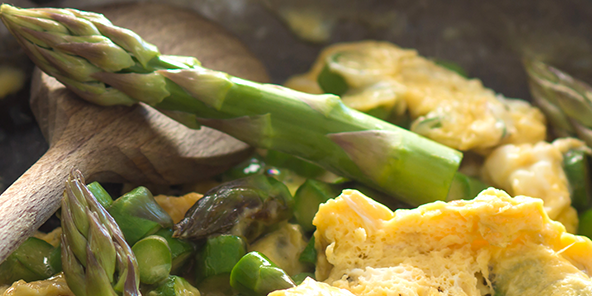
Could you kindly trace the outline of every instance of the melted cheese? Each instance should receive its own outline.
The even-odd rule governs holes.
[[[333,66],[331,69],[344,77],[350,89],[341,97],[346,105],[364,112],[382,106],[397,106],[395,113],[401,114],[400,108],[407,108],[414,122],[411,127],[413,131],[446,145],[461,150],[472,150],[485,154],[492,148],[505,143],[531,143],[542,141],[546,134],[545,120],[543,115],[538,109],[523,101],[506,99],[487,88],[477,79],[467,79],[418,55],[415,50],[402,49],[388,42],[366,41],[362,42],[338,44],[327,47],[320,55],[308,73],[291,78],[285,83],[287,87],[310,93],[323,93],[316,82],[329,57],[336,53],[350,53],[363,57],[363,65],[356,65],[358,72],[346,67]]]
[[[505,190],[512,195],[525,195],[540,198],[544,201],[544,208],[550,218],[562,222],[571,233],[577,229],[577,212],[572,208],[568,181],[563,169],[563,154],[574,147],[584,149],[585,144],[577,139],[566,138],[556,140],[552,143],[540,142],[533,144],[524,144],[516,145],[510,144],[501,146],[493,151],[486,159],[482,171],[483,178],[495,186]]]
[[[567,233],[563,224],[550,220],[545,211],[542,200],[523,196],[513,198],[502,191],[491,188],[484,191],[473,200],[430,203],[411,210],[398,210],[394,212],[356,191],[347,189],[340,196],[321,205],[313,223],[317,228],[315,234],[318,257],[316,278],[333,287],[344,289],[356,295],[493,295],[494,287],[508,295],[574,295],[587,294],[592,286],[588,271],[592,271],[592,243],[589,239]],[[325,285],[308,283],[304,286],[276,292],[271,295],[302,295],[302,291],[309,291],[310,295],[351,295],[343,290],[331,289]],[[339,294],[326,294],[329,290]]]

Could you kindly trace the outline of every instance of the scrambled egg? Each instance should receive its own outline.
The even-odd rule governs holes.
[[[62,229],[61,227],[58,227],[48,233],[44,233],[40,231],[36,231],[33,235],[35,237],[43,240],[47,242],[53,246],[54,247],[56,247],[61,243]]]
[[[198,193],[189,193],[181,197],[173,196],[159,195],[154,197],[156,201],[169,215],[173,220],[174,223],[178,223],[184,218],[185,214],[203,195]]]
[[[280,228],[268,234],[254,242],[249,248],[248,252],[257,251],[264,254],[273,262],[288,274],[291,276],[308,271],[305,264],[302,263],[298,260],[300,255],[307,245],[307,241],[305,239],[300,226],[296,224],[284,223]]]
[[[550,220],[544,209],[542,200],[523,196],[512,198],[503,191],[491,188],[482,192],[473,200],[464,200],[430,203],[411,210],[398,210],[394,212],[354,190],[345,190],[339,197],[322,204],[312,223],[318,227],[315,235],[318,254],[316,278],[328,285],[308,282],[302,286],[274,292],[272,296],[309,295],[419,295],[592,295],[592,284],[588,272],[592,272],[592,242],[587,238],[567,233],[563,224]]]
[[[74,293],[68,288],[63,272],[46,280],[36,281],[28,283],[22,280],[15,282],[0,295],[5,296],[74,296]]]
[[[492,148],[502,144],[534,143],[544,140],[546,133],[545,118],[540,111],[524,101],[507,99],[484,87],[479,79],[467,79],[421,56],[414,50],[400,48],[388,42],[366,41],[362,42],[338,44],[327,47],[320,55],[309,72],[292,78],[284,84],[288,87],[310,93],[323,93],[317,82],[317,78],[325,66],[329,65],[332,71],[340,74],[346,81],[349,89],[342,97],[344,103],[365,113],[377,107],[391,108],[400,115],[406,108],[414,121],[411,130],[453,148],[465,151],[471,150],[486,154]],[[330,59],[337,54],[349,56],[339,62],[331,62]]]
[[[512,195],[523,195],[540,198],[544,201],[544,208],[551,219],[562,222],[570,233],[576,232],[578,221],[577,212],[571,205],[571,201],[569,183],[563,169],[563,156],[569,149],[588,149],[582,141],[572,138],[556,139],[553,143],[541,142],[535,144],[503,145],[494,150],[486,159],[482,171],[483,178],[491,184],[506,191]]]
[[[288,290],[281,290],[272,292],[267,296],[280,296],[284,295],[297,296],[355,296],[347,290],[334,287],[322,282],[318,282],[308,277],[301,284],[296,287],[292,288]]]

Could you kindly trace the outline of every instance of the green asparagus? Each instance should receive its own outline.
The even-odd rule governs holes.
[[[241,237],[230,235],[219,235],[208,239],[205,245],[197,255],[196,270],[196,282],[199,283],[209,277],[224,274],[229,274],[238,261],[246,254],[246,244]]]
[[[225,183],[210,190],[188,210],[184,219],[175,225],[175,231],[174,236],[182,238],[201,239],[214,234],[231,234],[244,237],[249,243],[274,226],[279,222],[289,219],[292,214],[293,201],[290,193],[285,185],[271,177],[267,177],[263,175],[253,175],[248,177]]]
[[[158,204],[151,193],[146,187],[141,186],[125,194],[113,202],[109,210],[109,212],[118,224],[128,243],[132,245],[142,238],[155,233],[162,228],[172,228],[173,224],[173,220]]]
[[[266,169],[266,165],[262,157],[258,155],[256,155],[242,162],[228,170],[222,173],[219,177],[221,182],[227,182],[238,179],[250,176],[256,174],[264,174]]]
[[[264,255],[258,252],[250,252],[241,258],[232,270],[230,278],[230,285],[241,294],[249,296],[264,296],[275,290],[290,288],[295,286],[294,282],[283,270],[279,268]]]
[[[312,223],[314,216],[318,210],[319,205],[330,199],[338,196],[341,192],[341,186],[333,184],[330,184],[312,179],[308,179],[299,187],[294,196],[295,204],[294,215],[299,224],[305,232],[309,232],[314,231],[315,227]]]
[[[579,215],[579,220],[577,234],[585,236],[591,239],[592,239],[592,209],[590,209],[586,211]]]
[[[95,181],[87,185],[87,187],[95,197],[100,204],[106,209],[110,208],[113,202],[112,198],[109,194],[100,184],[100,183]]]
[[[73,171],[66,182],[66,190],[62,200],[61,215],[63,232],[61,240],[62,260],[62,266],[69,288],[78,296],[133,295],[140,295],[139,286],[139,275],[137,262],[133,252],[125,240],[116,222],[97,200],[85,185],[82,175],[79,171]]]
[[[153,290],[148,293],[148,296],[200,296],[200,292],[188,282],[184,278],[176,276],[170,276],[167,279]]]
[[[305,248],[300,255],[299,260],[301,262],[308,263],[314,265],[316,265],[317,257],[317,252],[315,246],[315,239],[314,234],[310,239],[308,243]]]
[[[187,265],[190,260],[196,249],[196,245],[189,241],[176,238],[173,237],[173,233],[174,233],[172,229],[162,229],[154,234],[160,236],[166,240],[170,248],[172,258],[172,262],[171,273],[175,274],[181,271],[183,267]]]
[[[346,107],[336,95],[310,95],[274,85],[259,84],[201,67],[195,58],[161,55],[156,47],[147,43],[133,32],[113,25],[101,15],[69,9],[18,9],[4,3],[0,9],[2,20],[30,57],[43,71],[56,78],[74,92],[86,100],[102,105],[131,105],[140,101],[148,104],[191,127],[198,127],[203,124],[229,134],[253,146],[276,150],[309,160],[336,174],[360,181],[416,205],[446,198],[451,183],[462,157],[461,153],[381,120]]]
[[[578,80],[563,72],[540,61],[527,59],[524,63],[529,82],[530,90],[534,101],[545,114],[551,125],[556,137],[576,136],[585,142],[590,147],[592,147],[592,86]]]
[[[585,151],[581,149],[571,149],[563,154],[563,168],[570,186],[570,194],[572,202],[572,206],[580,212],[586,211],[590,205],[591,190],[588,157]]]
[[[34,281],[48,278],[58,272],[60,268],[52,257],[56,249],[50,244],[40,239],[34,237],[30,237],[13,252],[0,266],[0,285],[11,285],[14,281],[22,279],[26,281]]]
[[[310,273],[299,273],[299,274],[292,276],[292,278],[296,285],[300,285],[307,277],[313,278],[314,279],[315,278],[314,274]]]
[[[170,248],[167,242],[163,237],[155,235],[150,235],[140,240],[131,247],[137,260],[141,283],[150,285],[160,283],[169,277],[172,265],[172,257]]]
[[[480,192],[488,187],[487,184],[476,178],[472,177],[459,173],[457,173],[454,179],[450,190],[448,196],[447,200],[457,200],[464,199],[466,200],[475,198]]]

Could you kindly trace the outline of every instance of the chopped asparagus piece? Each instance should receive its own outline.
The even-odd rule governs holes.
[[[480,192],[488,187],[487,184],[476,178],[472,177],[459,173],[457,173],[454,179],[449,192],[447,200],[455,200],[466,199],[464,200],[472,199],[477,196]]]
[[[579,221],[577,233],[580,235],[582,235],[592,239],[592,209],[586,211],[579,215]]]
[[[132,245],[142,238],[155,233],[162,228],[172,228],[173,224],[172,218],[158,204],[151,193],[147,188],[140,186],[115,200],[109,210],[109,212],[113,217],[121,229],[128,243]]]
[[[299,274],[292,276],[292,278],[296,285],[300,285],[307,277],[309,277],[313,279],[315,279],[315,278],[314,274],[310,273],[299,273]]]
[[[299,187],[294,196],[295,203],[294,210],[294,215],[302,229],[306,232],[313,231],[315,228],[312,223],[314,216],[318,210],[319,205],[329,199],[337,197],[341,191],[337,186],[312,179],[308,179]]]
[[[468,73],[467,72],[463,67],[456,63],[451,61],[439,59],[435,59],[434,62],[439,65],[450,70],[455,72],[460,75],[466,78],[468,77]]]
[[[55,271],[54,274],[62,271],[61,250],[61,244],[54,248],[54,249],[50,255],[49,258],[49,263],[53,270]]]
[[[266,165],[261,157],[257,155],[250,158],[240,163],[234,167],[222,173],[220,177],[222,182],[227,182],[238,179],[247,177],[251,175],[258,174],[264,174]]]
[[[230,285],[241,294],[248,296],[264,296],[271,292],[276,290],[289,288],[295,286],[294,281],[282,270],[262,254],[258,252],[250,252],[241,258],[232,271],[230,277]]]
[[[220,235],[214,237],[208,238],[204,247],[198,252],[196,266],[196,282],[199,283],[206,278],[227,273],[229,274],[237,263],[246,253],[246,245],[242,238],[232,235]]]
[[[131,104],[142,101],[162,111],[176,111],[188,113],[183,123],[195,127],[203,124],[227,133],[255,147],[277,150],[307,159],[336,174],[353,179],[400,198],[414,205],[445,199],[462,157],[460,152],[378,119],[346,107],[336,95],[310,95],[274,85],[259,84],[201,67],[195,59],[160,56],[156,48],[142,40],[136,33],[113,26],[104,16],[75,10],[59,10],[80,26],[74,31],[66,29],[67,25],[54,10],[36,9],[34,14],[3,3],[0,14],[4,22],[36,64],[45,72],[55,77],[84,99],[102,105]],[[380,62],[371,65],[377,72],[387,70]],[[35,24],[41,21],[54,25],[41,28]]]
[[[58,272],[57,267],[51,264],[51,259],[55,249],[52,245],[40,239],[34,237],[30,237],[17,248],[0,266],[0,285],[11,285],[14,281],[22,279],[28,282],[31,281],[46,279]]]
[[[195,244],[189,241],[173,237],[173,229],[162,229],[154,234],[164,238],[167,242],[171,251],[172,261],[171,273],[174,274],[178,272],[189,262],[195,252],[196,248]]]
[[[325,172],[325,170],[317,165],[289,154],[284,153],[276,150],[268,150],[265,159],[266,164],[280,168],[285,168],[290,170],[296,173],[301,176],[308,178],[313,178],[317,177]]]
[[[210,190],[188,211],[184,219],[175,225],[175,231],[174,236],[183,238],[198,239],[205,238],[213,234],[221,234],[226,233],[244,237],[249,243],[281,221],[289,219],[292,215],[293,199],[285,185],[273,178],[260,175],[255,175],[225,183]]]
[[[334,62],[339,59],[340,54],[338,53],[327,58],[331,61],[327,62],[317,78],[317,81],[319,85],[324,92],[334,94],[340,96],[347,92],[349,88],[347,82],[343,76],[336,72],[331,69],[332,62]]]
[[[172,275],[170,276],[156,288],[148,293],[148,296],[200,296],[200,292],[187,281],[181,277]]]
[[[572,149],[563,154],[563,168],[569,182],[572,202],[572,206],[581,212],[587,210],[590,205],[590,196],[591,191],[590,184],[590,179],[588,163],[588,158],[585,151],[578,149]]]
[[[145,284],[156,284],[168,278],[169,277],[172,265],[172,258],[170,249],[168,243],[163,237],[155,235],[150,235],[150,236],[143,238],[133,245],[132,250],[134,253],[138,262],[138,267],[140,275],[140,281]]]
[[[306,247],[300,255],[299,260],[301,262],[309,263],[315,265],[316,265],[317,257],[317,252],[315,246],[315,239],[314,234],[310,239]]]
[[[109,194],[99,183],[95,181],[87,185],[87,187],[95,197],[97,200],[104,208],[109,209],[113,202],[112,198]]]

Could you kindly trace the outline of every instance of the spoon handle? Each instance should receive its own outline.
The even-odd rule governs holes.
[[[0,241],[0,263],[4,260],[8,255],[37,229],[59,208],[66,178],[73,165],[72,160],[77,159],[75,150],[70,153],[66,153],[61,149],[57,147],[50,149],[0,196]]]

